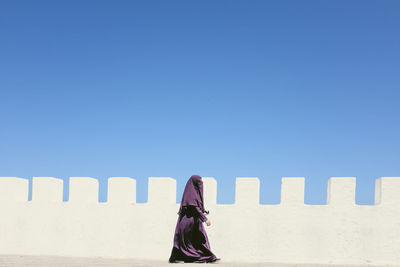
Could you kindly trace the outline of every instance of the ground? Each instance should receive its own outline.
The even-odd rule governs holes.
[[[105,267],[159,267],[161,266],[170,267],[181,264],[170,264],[165,261],[153,261],[149,260],[127,259],[94,258],[65,257],[53,256],[44,256],[0,255],[0,266],[3,267],[49,267],[92,267],[96,266]],[[224,267],[232,266],[235,267],[309,267],[332,267],[330,266],[339,267],[360,267],[362,266],[349,265],[334,265],[312,264],[294,264],[272,263],[247,263],[231,262],[222,260],[217,263],[212,263]],[[198,266],[204,264],[198,263],[184,263],[185,266]],[[366,264],[362,267],[366,267]]]

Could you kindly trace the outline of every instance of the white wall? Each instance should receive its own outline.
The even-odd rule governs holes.
[[[304,178],[282,178],[281,205],[259,205],[259,178],[237,178],[235,204],[216,204],[217,182],[212,178],[203,178],[204,184],[206,208],[210,210],[208,217],[212,222],[212,227],[206,227],[212,249],[217,256],[227,261],[363,264],[400,264],[400,178],[386,177],[376,180],[375,205],[355,205],[355,178],[330,178],[328,185],[328,205],[304,205]],[[33,177],[32,201],[28,201],[28,180],[15,177],[0,177],[0,254],[39,254],[46,255],[160,259],[167,261],[171,251],[179,204],[176,204],[176,182],[173,178],[161,177],[150,177],[148,203],[136,203],[136,180],[126,177],[114,177],[109,179],[108,202],[98,202],[98,181],[89,177],[70,177],[70,201],[62,203],[63,180],[50,177]]]

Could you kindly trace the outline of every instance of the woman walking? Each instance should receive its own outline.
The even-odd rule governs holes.
[[[187,262],[191,262],[202,263],[206,262],[210,263],[219,260],[211,251],[207,235],[202,222],[206,222],[207,226],[211,226],[211,223],[207,218],[204,213],[208,214],[209,212],[204,209],[203,198],[203,183],[201,177],[198,175],[192,175],[186,184],[182,198],[179,211],[179,216],[175,231],[173,248],[169,260],[170,263]]]

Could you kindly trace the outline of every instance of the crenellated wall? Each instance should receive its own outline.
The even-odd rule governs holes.
[[[355,191],[356,179],[352,177],[331,177],[328,182],[327,205],[314,205],[304,204],[304,177],[282,178],[281,204],[272,205],[259,204],[259,178],[236,178],[235,204],[216,204],[217,194],[217,181],[212,178],[203,178],[206,209],[210,210],[208,217],[212,222],[212,227],[206,227],[212,249],[216,255],[226,261],[306,263],[375,264],[400,265],[400,177],[383,177],[375,181],[375,205],[355,205]],[[15,177],[0,177],[0,254],[18,254],[159,259],[167,261],[172,248],[173,238],[179,205],[176,201],[176,180],[166,177],[149,177],[148,203],[136,203],[136,181],[128,177],[113,177],[108,179],[108,202],[98,202],[98,180],[90,177],[70,177],[69,201],[63,202],[63,180],[51,177],[33,177],[32,201],[28,201],[28,180]]]

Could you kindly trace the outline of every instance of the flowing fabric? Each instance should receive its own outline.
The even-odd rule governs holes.
[[[186,184],[178,214],[179,214],[174,236],[174,243],[169,262],[179,261],[190,262],[211,262],[218,258],[212,253],[207,235],[203,225],[203,222],[207,221],[207,217],[204,214],[205,211],[203,201],[203,183],[200,176],[196,175],[192,175]]]

